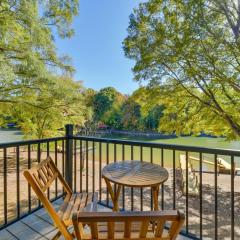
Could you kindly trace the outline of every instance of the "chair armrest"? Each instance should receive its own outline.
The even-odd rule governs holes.
[[[172,210],[165,210],[163,211],[150,211],[134,212],[130,211],[122,212],[80,212],[73,214],[73,221],[84,222],[111,222],[118,221],[122,222],[127,221],[145,221],[143,220],[155,221],[159,220],[159,218],[166,221],[175,221],[184,220],[185,218],[184,214],[178,211]]]

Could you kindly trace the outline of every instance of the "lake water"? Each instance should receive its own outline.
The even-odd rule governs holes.
[[[20,130],[4,129],[0,129],[0,143],[4,143],[18,141],[22,140],[23,138],[22,132]]]
[[[240,141],[227,141],[223,138],[200,137],[189,136],[185,137],[161,138],[157,139],[146,137],[130,136],[132,137],[130,137],[122,135],[106,135],[101,137],[104,137],[122,139],[140,141],[155,142],[171,144],[176,144],[194,146],[199,146],[212,148],[216,148],[231,149],[240,150]],[[8,142],[19,141],[23,139],[23,136],[20,130],[2,129],[0,129],[0,143],[4,143]]]
[[[117,134],[113,135],[103,135],[100,137],[108,138],[112,138],[128,140],[142,141],[171,144],[177,144],[182,145],[195,146],[213,148],[229,149],[240,150],[240,141],[225,141],[227,140],[223,138],[203,137],[188,136],[184,137],[169,137],[157,138],[134,136],[129,136]]]
[[[175,137],[155,138],[134,136],[118,135],[103,135],[100,137],[131,140],[139,141],[156,142],[170,144],[175,144],[192,146],[196,146],[212,148],[231,149],[236,150],[240,150],[240,141],[227,141],[223,138],[199,137],[190,136],[186,137]],[[4,143],[8,142],[19,141],[23,139],[23,136],[20,130],[10,130],[0,129],[0,143]],[[164,154],[166,161],[167,166],[171,167],[172,159],[172,151],[168,150],[164,150]],[[114,145],[110,143],[109,148],[109,157],[110,161],[114,159]],[[150,157],[149,149],[145,148],[143,150],[143,159],[150,162],[149,155]],[[129,146],[125,146],[125,159],[131,159],[131,150]],[[154,162],[159,162],[160,153],[153,151],[153,158]],[[134,150],[134,155],[137,160],[140,158],[140,150],[137,146]],[[209,160],[213,162],[214,155],[203,154],[203,159]],[[122,152],[121,146],[117,146],[117,157],[121,156]],[[240,167],[240,158],[235,157],[236,167]],[[106,152],[104,152],[105,144],[102,144],[103,151],[102,155],[103,159],[106,158]],[[96,144],[96,159],[98,159],[98,152],[99,154],[98,148],[98,144]],[[226,161],[230,163],[230,157],[224,156],[223,157]],[[198,154],[190,153],[189,157],[190,156],[194,156],[199,157]],[[181,153],[177,151],[176,153],[177,159]],[[204,166],[204,168],[209,168],[209,166]],[[222,157],[221,155],[217,157]]]

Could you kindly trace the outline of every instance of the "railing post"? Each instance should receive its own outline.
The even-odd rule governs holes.
[[[71,138],[73,135],[73,126],[72,124],[68,124],[66,125],[65,126],[66,137],[65,156],[65,177],[66,181],[72,190],[72,185],[73,163],[73,141]]]

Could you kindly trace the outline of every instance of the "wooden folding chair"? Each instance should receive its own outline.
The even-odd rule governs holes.
[[[55,225],[59,231],[53,239],[58,239],[62,235],[68,240],[73,239],[74,235],[68,229],[69,226],[72,226],[72,213],[78,211],[82,211],[83,209],[89,211],[97,211],[97,193],[73,193],[51,158],[49,157],[37,165],[28,170],[25,170],[23,174],[41,202],[46,210],[53,220]],[[64,202],[63,202],[58,211],[55,210],[52,204],[49,200],[45,192],[51,185],[58,178],[63,187],[65,194]]]
[[[80,212],[73,213],[73,219],[72,219],[76,236],[78,240],[95,239],[100,239],[104,240],[111,239],[116,239],[120,240],[127,239],[151,239],[172,240],[176,239],[180,231],[185,219],[184,215],[178,211],[169,210],[169,211],[156,211],[134,212],[84,212],[78,213]],[[165,234],[164,229],[166,222],[170,222],[169,229]],[[88,224],[90,228],[89,230],[83,228],[84,223]]]

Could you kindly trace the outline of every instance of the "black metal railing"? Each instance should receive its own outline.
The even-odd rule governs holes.
[[[74,191],[99,191],[99,203],[108,207],[113,207],[105,183],[101,176],[102,167],[112,162],[131,160],[137,160],[151,162],[165,167],[170,172],[168,181],[162,185],[159,195],[159,204],[162,209],[179,209],[185,213],[186,221],[182,234],[195,239],[222,239],[227,238],[236,239],[240,238],[240,177],[236,169],[240,164],[240,151],[235,150],[217,149],[147,142],[131,141],[79,136],[73,136],[73,127],[68,125],[65,137],[0,144],[0,229],[42,207],[22,175],[23,170],[31,167],[51,155],[59,169]],[[121,194],[119,205],[122,210],[153,210],[153,201],[150,189],[146,188],[140,189],[124,187]],[[62,196],[62,190],[55,181],[54,187],[49,190],[48,195],[49,199],[54,200]],[[224,169],[221,164],[222,160],[229,165]],[[184,161],[185,167],[179,163]]]
[[[66,144],[65,136],[56,138],[38,140],[22,141],[0,144],[0,198],[0,229],[1,229],[14,222],[35,211],[41,207],[40,203],[23,176],[23,171],[32,167],[48,156],[52,157],[62,174],[65,175],[64,163],[65,161],[65,153],[64,149]],[[52,201],[62,196],[62,189],[59,189],[57,181],[54,182],[54,187],[47,192],[48,198]]]
[[[170,176],[167,182],[162,185],[159,198],[161,209],[180,209],[185,213],[186,219],[185,226],[182,232],[186,236],[197,239],[222,239],[227,238],[236,239],[240,238],[240,208],[239,204],[240,196],[240,192],[238,184],[240,184],[240,176],[237,172],[236,167],[240,165],[240,151],[199,147],[177,145],[145,142],[120,140],[79,136],[75,136],[71,138],[74,143],[74,184],[75,191],[99,191],[99,197],[100,203],[108,207],[112,207],[112,203],[109,197],[105,183],[101,177],[101,171],[104,166],[112,162],[130,160],[137,160],[151,162],[158,164],[166,168],[170,172]],[[150,189],[145,188],[141,189],[136,189],[125,187],[122,192],[119,204],[122,210],[146,210],[153,209],[152,197]],[[221,168],[220,159],[222,159],[229,164],[230,168],[225,170]],[[186,168],[181,170],[180,163],[181,156],[185,160]],[[193,179],[196,179],[196,192],[192,192]],[[90,146],[94,150],[85,152],[81,149],[86,149]],[[75,153],[78,148],[80,149],[79,154]]]

